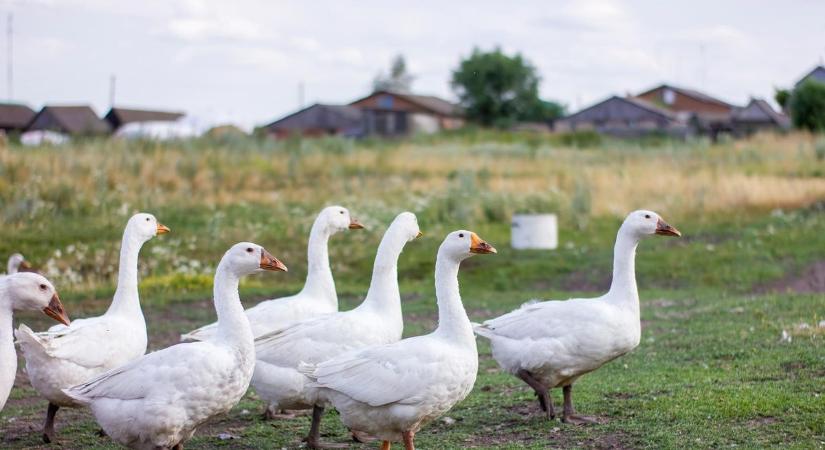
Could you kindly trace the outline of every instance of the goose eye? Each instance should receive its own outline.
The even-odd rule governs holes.
[[[645,217],[646,219],[650,219],[652,217],[648,214],[646,214]]]
[[[341,214],[344,214],[344,211],[343,210],[338,212]]]
[[[40,284],[39,286],[40,290],[41,290],[45,291],[47,288],[48,287],[44,284]]]
[[[463,232],[462,234],[461,232],[459,235],[460,238],[463,238],[464,236]]]
[[[249,253],[252,253],[253,251],[253,249],[252,248],[248,248],[245,250]]]

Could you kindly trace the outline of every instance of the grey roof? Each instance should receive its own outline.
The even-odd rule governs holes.
[[[264,127],[273,131],[278,130],[328,129],[344,130],[348,129],[361,128],[363,119],[362,111],[355,107],[347,105],[339,105],[317,104],[317,103],[308,107],[286,116],[267,125]]]
[[[138,109],[114,107],[109,111],[104,118],[114,126],[121,126],[128,123],[138,122],[161,121],[176,121],[185,115],[181,112],[159,111]]]
[[[111,129],[107,122],[99,118],[90,106],[82,105],[77,106],[46,106],[37,113],[28,127],[29,130],[49,130],[62,132],[70,134],[99,134],[108,133]]]
[[[8,103],[0,103],[0,128],[5,129],[21,129],[25,128],[36,114],[28,105]]]
[[[700,101],[718,104],[723,106],[732,107],[732,105],[724,101],[694,89],[678,87],[670,84],[663,84],[647,90],[637,95],[638,96],[642,96],[659,89],[663,88],[667,88],[673,91]]]
[[[636,119],[644,115],[653,116],[670,121],[675,121],[676,117],[673,113],[644,100],[633,97],[626,97],[612,96],[589,107],[583,109],[564,118],[564,120],[573,120],[587,116],[586,120],[605,120],[614,119],[618,117],[630,119]]]
[[[806,81],[810,80],[825,83],[825,66],[820,65],[816,67],[798,81],[795,85],[796,89],[797,88]]]
[[[766,100],[762,99],[751,99],[748,105],[744,107],[735,109],[732,114],[732,119],[737,122],[758,123],[772,123],[783,128],[789,126],[789,121],[788,117],[774,110]]]

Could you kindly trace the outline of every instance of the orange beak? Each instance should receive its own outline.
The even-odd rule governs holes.
[[[70,320],[64,309],[62,304],[57,293],[55,293],[52,297],[47,307],[43,309],[44,314],[57,321],[65,325],[70,325]]]
[[[416,238],[419,238],[423,236],[424,234],[423,232],[419,231],[416,236]]]
[[[660,235],[680,237],[681,233],[674,227],[663,221],[660,217],[657,222],[657,226],[656,229],[655,234]]]
[[[265,270],[276,271],[280,271],[287,272],[288,270],[286,266],[280,261],[264,249],[262,249],[260,264],[260,268]]]
[[[471,253],[482,254],[497,253],[496,249],[489,244],[483,240],[475,233],[471,233],[471,244],[470,251]]]
[[[20,262],[18,271],[19,270],[22,269],[23,271],[32,269],[32,267],[30,263],[26,260],[24,260]]]
[[[159,235],[167,233],[171,231],[170,228],[162,224],[158,223],[157,226],[157,235]]]
[[[364,225],[354,218],[351,218],[351,221],[348,227],[348,228],[352,230],[359,229],[363,229]]]

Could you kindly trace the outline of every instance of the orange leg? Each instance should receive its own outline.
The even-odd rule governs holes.
[[[381,445],[381,450],[390,450],[391,448],[391,442],[389,441],[383,441]]]
[[[402,433],[405,450],[415,450],[414,441],[414,437],[415,433],[412,431],[409,431]]]

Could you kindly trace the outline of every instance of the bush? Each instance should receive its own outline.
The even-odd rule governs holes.
[[[815,132],[825,132],[825,83],[808,80],[796,89],[790,99],[790,107],[793,124],[796,128],[805,129]]]

